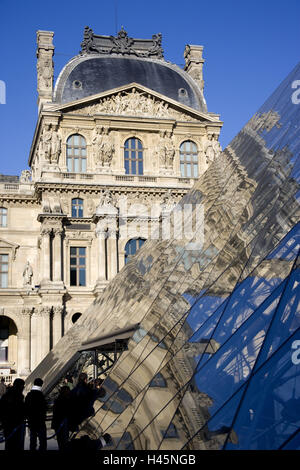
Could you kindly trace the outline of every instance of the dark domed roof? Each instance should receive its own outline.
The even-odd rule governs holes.
[[[107,55],[82,55],[74,57],[64,68],[58,78],[55,89],[54,101],[58,103],[66,103],[80,99],[135,82],[181,103],[191,107],[199,111],[206,112],[206,103],[200,89],[189,75],[178,67],[163,60]]]

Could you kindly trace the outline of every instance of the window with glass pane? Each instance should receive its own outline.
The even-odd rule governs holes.
[[[86,286],[86,247],[71,247],[70,250],[70,286]]]
[[[76,199],[72,199],[72,217],[76,217],[80,218],[83,217],[83,200],[79,198],[74,198]]]
[[[7,225],[7,209],[5,208],[0,208],[0,227],[6,227]]]
[[[0,254],[0,286],[1,288],[5,288],[8,287],[8,254]]]
[[[131,138],[126,141],[124,147],[124,159],[125,173],[135,175],[135,174],[142,175],[143,173],[143,148],[142,143],[139,139],[135,138]]]
[[[146,240],[142,238],[136,238],[138,239],[133,239],[128,241],[125,247],[125,265],[129,260],[132,255],[133,256],[144,243]]]
[[[74,134],[68,138],[67,143],[67,151],[66,149],[67,157],[67,166],[68,172],[81,173],[86,173],[86,151],[87,153],[86,145],[86,141],[84,137],[78,134]]]
[[[198,177],[198,151],[197,146],[194,142],[190,141],[186,141],[181,144],[180,149],[180,166],[181,176],[184,177],[194,178]]]

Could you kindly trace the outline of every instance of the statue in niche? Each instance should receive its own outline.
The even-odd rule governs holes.
[[[23,274],[23,285],[26,286],[31,286],[32,281],[33,271],[31,266],[28,260],[27,262],[24,269]]]
[[[209,164],[213,162],[219,155],[222,151],[222,150],[221,146],[218,140],[218,135],[216,134],[208,134],[207,140],[204,145],[204,151],[206,158],[206,162]]]
[[[111,141],[108,128],[97,127],[94,131],[94,134],[92,140],[92,144],[94,148],[94,152],[95,160],[96,164],[100,164],[102,166],[110,166],[113,157],[114,151],[114,145]]]

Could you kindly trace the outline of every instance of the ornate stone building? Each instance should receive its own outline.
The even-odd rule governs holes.
[[[146,239],[155,236],[167,209],[171,208],[182,198],[220,153],[218,138],[222,124],[218,115],[208,112],[203,93],[202,46],[186,45],[184,70],[164,59],[160,33],[147,40],[133,39],[122,29],[116,37],[96,35],[86,27],[80,53],[69,61],[60,73],[54,87],[53,32],[37,31],[37,69],[38,117],[29,157],[29,170],[24,170],[20,176],[0,176],[0,372],[9,375],[27,376],[103,290]]]

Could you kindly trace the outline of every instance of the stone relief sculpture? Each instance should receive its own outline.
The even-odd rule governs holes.
[[[216,134],[208,134],[206,142],[204,144],[204,151],[206,158],[207,163],[209,164],[213,162],[220,154],[222,150],[221,146],[218,140],[218,135]]]
[[[108,128],[100,127],[96,127],[93,132],[92,143],[94,151],[94,156],[96,165],[110,167],[114,153],[115,149],[110,137],[109,136],[109,132]]]
[[[28,260],[27,262],[24,269],[23,274],[23,285],[26,286],[31,286],[32,281],[33,271],[31,266]]]
[[[77,110],[77,113],[92,115],[101,113],[110,114],[119,114],[135,116],[152,116],[160,118],[172,118],[185,121],[195,121],[195,119],[188,114],[182,113],[174,109],[170,108],[168,103],[145,94],[146,93],[140,93],[135,90],[130,91],[132,92],[124,93],[119,92],[119,93],[108,98],[103,98],[96,104]]]

